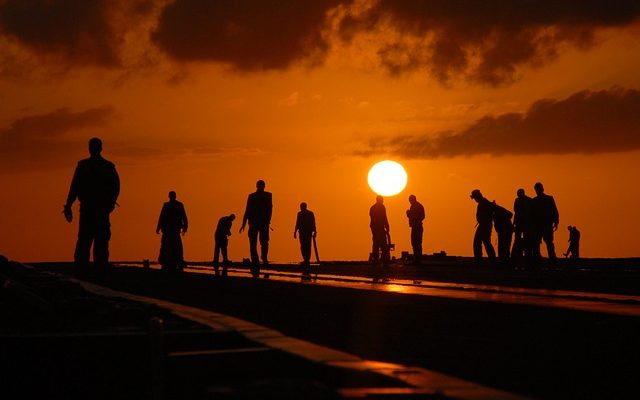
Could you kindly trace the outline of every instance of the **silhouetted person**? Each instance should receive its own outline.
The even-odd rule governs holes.
[[[493,224],[493,214],[494,208],[492,203],[484,197],[478,189],[474,189],[471,193],[470,197],[478,203],[476,213],[476,218],[477,224],[473,242],[473,248],[475,263],[480,266],[482,259],[482,246],[484,245],[488,258],[491,264],[495,264],[495,251],[491,243],[491,236]]]
[[[109,256],[110,224],[109,214],[114,210],[120,190],[120,180],[114,164],[101,156],[102,142],[99,138],[90,138],[88,145],[90,157],[79,161],[75,170],[63,212],[67,221],[71,222],[73,217],[72,206],[76,198],[80,201],[80,213],[78,237],[75,250],[74,257],[76,268],[88,269],[90,258],[90,250],[93,243],[93,253],[94,265],[98,271],[107,269]]]
[[[370,226],[372,234],[372,264],[376,265],[380,258],[380,252],[382,255],[382,265],[387,267],[390,257],[390,253],[388,237],[390,231],[383,197],[379,195],[376,198],[376,203],[372,205],[369,212],[370,218]]]
[[[423,221],[425,218],[425,211],[423,205],[417,201],[416,196],[412,194],[409,197],[410,207],[406,212],[411,230],[411,241],[415,264],[417,265],[421,264],[422,256],[423,226]]]
[[[577,259],[579,258],[579,252],[580,232],[576,226],[568,226],[569,236],[568,240],[569,244],[567,251],[564,255],[565,257]]]
[[[188,222],[184,206],[181,202],[176,200],[176,193],[173,191],[169,191],[169,201],[164,203],[157,223],[156,233],[162,232],[161,246],[160,250],[159,261],[163,270],[168,270],[172,271],[184,268],[183,248],[181,234],[186,234],[188,227]]]
[[[514,227],[515,237],[513,245],[512,254],[513,259],[517,264],[524,257],[526,267],[531,267],[533,252],[532,244],[533,236],[533,199],[527,196],[524,189],[520,188],[517,192],[517,197],[514,202]]]
[[[317,233],[316,228],[316,223],[314,213],[307,208],[307,203],[303,202],[300,205],[300,210],[297,214],[296,222],[293,235],[295,240],[297,233],[299,238],[301,253],[303,260],[302,264],[303,266],[303,274],[308,276],[309,272],[311,253],[312,238],[316,236]]]
[[[534,187],[537,196],[533,198],[534,236],[533,240],[534,262],[538,267],[541,259],[540,245],[543,240],[545,242],[549,259],[551,265],[555,265],[556,261],[556,256],[554,242],[554,233],[557,229],[559,222],[559,214],[553,197],[544,193],[544,188],[541,182],[537,182]]]
[[[249,229],[248,234],[250,245],[251,260],[252,264],[251,272],[254,277],[259,277],[260,267],[257,249],[258,235],[261,247],[261,258],[264,264],[268,266],[268,257],[269,227],[272,215],[272,194],[265,191],[265,182],[259,179],[256,184],[257,191],[248,196],[247,202],[240,233],[244,231],[247,220],[249,223]]]
[[[506,267],[509,265],[511,245],[513,232],[513,225],[511,220],[514,213],[499,205],[493,202],[494,207],[493,214],[494,227],[498,237],[498,256],[501,267]]]
[[[227,250],[228,248],[228,237],[232,234],[231,230],[232,224],[236,217],[234,213],[229,215],[221,217],[218,221],[214,236],[215,245],[214,248],[214,256],[213,263],[215,270],[215,274],[219,275],[219,258],[221,252],[223,261],[223,276],[227,276],[227,270],[230,263]]]

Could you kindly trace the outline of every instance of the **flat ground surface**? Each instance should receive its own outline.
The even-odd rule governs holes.
[[[370,283],[366,265],[342,264],[324,265],[317,282],[303,282],[292,272],[300,269],[295,266],[271,266],[270,279],[251,279],[245,269],[238,268],[227,278],[213,276],[206,267],[191,268],[184,273],[171,274],[156,270],[122,266],[114,269],[108,276],[97,279],[100,284],[124,291],[142,294],[237,316],[297,337],[355,354],[364,358],[420,366],[512,392],[540,398],[638,398],[637,364],[640,359],[640,333],[638,275],[635,268],[628,265],[610,271],[601,265],[532,272],[473,269],[460,262],[436,263],[419,268],[400,266],[391,268],[389,283]],[[541,303],[503,299],[519,289],[524,290],[520,297],[546,299]],[[429,288],[446,282],[455,284],[445,290],[452,295],[428,293]],[[69,271],[66,265],[41,264],[40,268]],[[562,304],[593,302],[597,307],[575,308]],[[341,285],[339,279],[350,277],[358,283]],[[394,285],[401,288],[416,288],[420,290],[385,290]]]

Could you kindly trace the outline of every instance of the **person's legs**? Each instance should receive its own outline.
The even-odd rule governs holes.
[[[411,227],[411,240],[414,257],[415,264],[420,264],[422,259],[422,250],[423,230],[423,226],[417,227]]]
[[[89,213],[80,211],[78,236],[75,249],[74,256],[75,265],[77,269],[88,269],[90,260],[90,251],[94,236],[94,222],[92,217]]]
[[[261,257],[262,261],[266,266],[268,263],[269,238],[269,226],[264,226],[259,229],[259,238],[261,249]]]
[[[109,251],[109,242],[111,235],[110,228],[109,213],[100,213],[95,215],[95,231],[93,253],[95,266],[99,269],[105,269],[108,267]]]
[[[305,264],[309,264],[311,257],[311,245],[312,237],[311,233],[302,233],[302,231],[299,235],[300,246],[301,252],[302,257]]]
[[[542,239],[544,240],[547,250],[549,260],[552,265],[555,265],[556,261],[556,257],[554,241],[554,235],[553,228],[550,226],[544,230]]]

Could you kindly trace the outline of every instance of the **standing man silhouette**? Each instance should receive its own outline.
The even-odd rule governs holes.
[[[480,191],[481,190],[476,189],[471,192],[470,197],[478,203],[476,213],[476,217],[477,225],[473,241],[473,247],[474,257],[476,265],[480,265],[482,262],[482,246],[484,245],[490,264],[495,264],[495,250],[491,243],[491,237],[493,225],[493,204],[483,196]]]
[[[243,219],[242,225],[239,232],[241,233],[244,231],[247,221],[249,222],[249,229],[248,234],[250,245],[251,260],[252,264],[251,272],[254,277],[259,277],[260,267],[257,249],[258,234],[261,248],[261,258],[265,266],[268,265],[269,227],[272,215],[272,194],[265,191],[265,182],[259,179],[256,184],[256,192],[249,194]]]
[[[182,269],[184,265],[183,248],[181,237],[181,232],[184,236],[188,228],[188,222],[184,206],[182,202],[176,200],[176,191],[169,191],[169,201],[163,204],[156,229],[156,233],[162,232],[161,246],[160,250],[159,261],[163,269],[173,271]]]
[[[544,193],[544,188],[542,183],[538,182],[533,186],[537,196],[533,198],[534,232],[533,248],[534,252],[534,259],[536,266],[540,266],[541,256],[540,246],[543,240],[546,246],[549,260],[552,266],[556,264],[556,256],[554,242],[554,232],[557,230],[559,222],[559,213],[555,201],[553,197]]]
[[[532,203],[533,199],[527,196],[524,189],[521,188],[517,190],[517,197],[514,201],[514,221],[513,221],[515,236],[512,251],[512,257],[516,266],[524,256],[526,268],[530,268],[532,263],[532,251],[533,209]]]
[[[227,253],[228,241],[228,236],[232,235],[231,231],[232,223],[236,217],[233,213],[229,215],[221,217],[218,221],[214,236],[215,243],[213,264],[215,269],[215,275],[219,275],[219,259],[220,253],[222,253],[223,261],[223,276],[227,276],[227,270],[230,263]]]
[[[300,210],[297,214],[293,237],[296,239],[296,235],[299,234],[300,247],[303,260],[302,264],[303,268],[303,275],[309,275],[310,271],[309,270],[310,263],[312,238],[316,237],[316,223],[314,213],[307,208],[307,203],[303,201],[300,205]]]
[[[416,196],[412,194],[409,197],[410,207],[406,212],[409,221],[409,225],[411,228],[411,241],[414,258],[414,262],[417,266],[421,264],[422,256],[423,225],[423,221],[425,218],[425,211],[423,205],[417,201]]]
[[[101,156],[102,142],[99,138],[94,137],[89,140],[88,144],[90,157],[79,161],[75,170],[63,212],[67,221],[71,222],[73,217],[72,206],[77,197],[80,203],[80,213],[78,237],[74,255],[75,266],[79,269],[87,269],[89,264],[91,247],[93,243],[93,252],[94,266],[97,271],[102,271],[108,268],[110,231],[110,213],[114,210],[120,190],[120,180],[114,164]]]
[[[370,207],[369,216],[370,214],[370,227],[372,234],[372,265],[376,265],[378,262],[380,257],[380,253],[382,253],[382,264],[384,268],[389,264],[390,252],[388,240],[388,236],[390,231],[383,197],[379,195],[376,198],[376,203]]]

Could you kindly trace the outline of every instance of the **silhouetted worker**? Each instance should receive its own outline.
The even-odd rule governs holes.
[[[498,237],[498,256],[501,267],[507,267],[509,264],[511,245],[513,232],[513,225],[511,220],[513,215],[513,213],[505,208],[495,203],[495,200],[493,203],[494,207],[493,214],[494,227]]]
[[[412,194],[409,197],[410,207],[406,212],[409,221],[409,225],[411,228],[411,241],[415,264],[417,265],[421,264],[422,256],[423,225],[423,221],[425,218],[425,211],[423,205],[417,201],[416,196]]]
[[[478,189],[474,189],[471,193],[470,197],[478,203],[476,214],[476,218],[477,224],[473,242],[473,248],[475,263],[480,265],[482,261],[482,246],[484,245],[490,264],[495,264],[495,251],[491,243],[491,236],[493,224],[493,215],[494,207],[492,203],[484,197]]]
[[[214,256],[213,263],[215,270],[215,274],[219,275],[219,258],[221,252],[223,261],[223,276],[227,276],[227,271],[230,261],[228,258],[228,237],[232,234],[231,230],[232,224],[236,217],[233,213],[229,215],[221,217],[218,221],[214,236],[215,245],[214,248]]]
[[[163,270],[180,270],[184,267],[183,248],[181,234],[186,234],[188,227],[188,222],[187,217],[183,203],[176,200],[176,191],[169,191],[169,201],[164,203],[157,223],[156,233],[162,232],[161,246],[160,250],[159,261]]]
[[[376,203],[372,205],[369,212],[370,218],[370,226],[372,234],[372,265],[376,265],[380,258],[380,253],[382,253],[382,265],[387,267],[390,257],[390,253],[388,237],[390,231],[383,197],[379,195],[376,198]]]
[[[248,234],[250,245],[251,260],[252,264],[251,272],[254,277],[259,277],[260,267],[257,249],[258,235],[261,247],[261,258],[264,264],[268,266],[269,227],[272,215],[272,194],[265,191],[265,182],[259,179],[256,184],[257,191],[248,196],[247,202],[240,233],[244,231],[247,220],[249,223],[249,229]]]
[[[578,259],[579,257],[579,252],[580,232],[576,226],[568,226],[569,236],[568,240],[569,244],[567,251],[564,255],[566,257]]]
[[[559,222],[559,215],[557,207],[553,197],[544,193],[544,188],[541,182],[537,182],[534,187],[537,196],[533,198],[534,234],[533,242],[534,262],[538,267],[541,259],[540,245],[543,240],[546,244],[548,256],[551,265],[555,265],[556,261],[555,247],[553,242],[554,238],[554,233],[557,229]]]
[[[310,271],[309,270],[311,254],[312,239],[317,235],[315,217],[312,211],[308,210],[306,201],[300,204],[300,210],[297,215],[293,236],[295,240],[297,233],[299,237],[301,253],[303,260],[302,264],[303,268],[303,275],[309,275]]]
[[[517,264],[524,256],[526,267],[531,267],[532,260],[533,212],[533,199],[527,196],[524,189],[521,188],[517,190],[517,197],[514,202],[514,225],[515,237],[512,252],[512,256]]]
[[[80,213],[78,237],[75,250],[74,257],[76,268],[88,268],[90,257],[90,250],[93,243],[93,253],[94,265],[97,270],[104,270],[108,267],[110,231],[110,213],[114,210],[120,190],[120,180],[114,164],[101,156],[102,142],[99,138],[94,137],[89,140],[88,144],[90,157],[79,161],[75,170],[63,212],[67,221],[71,222],[73,217],[72,206],[76,198],[80,201]]]

